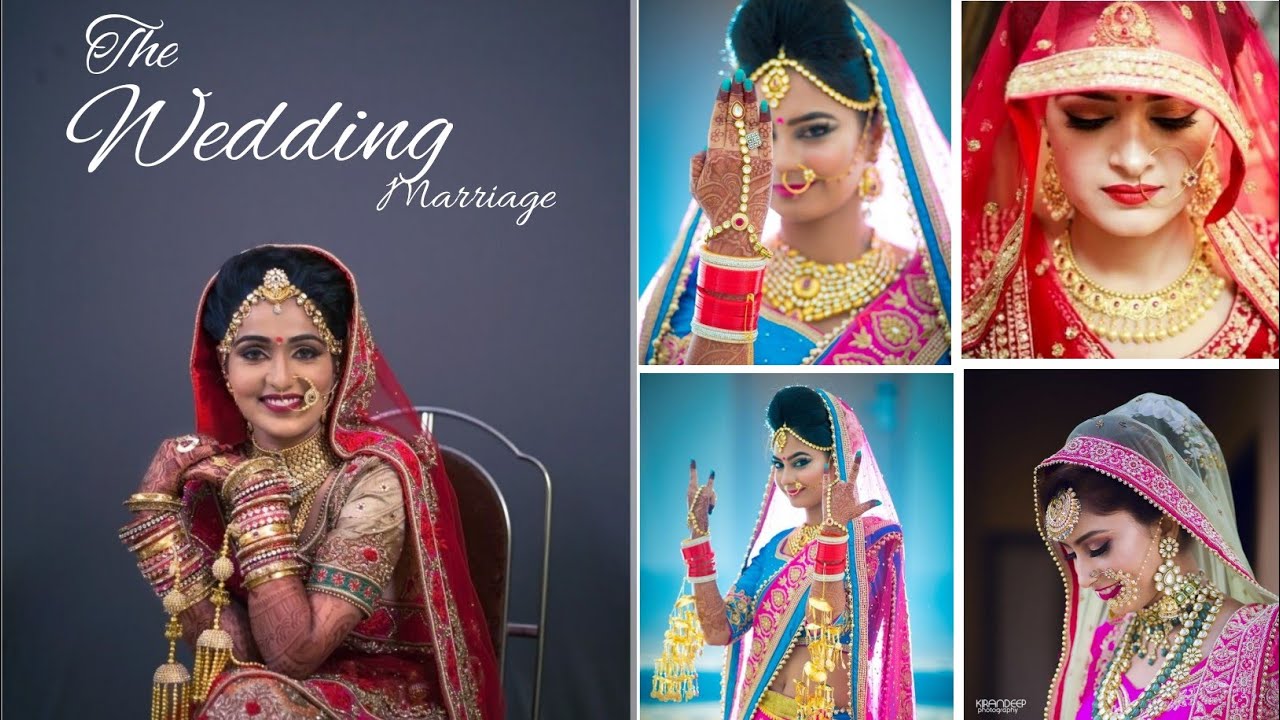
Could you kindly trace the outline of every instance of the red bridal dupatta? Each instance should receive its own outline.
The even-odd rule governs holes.
[[[1275,356],[1280,301],[1277,256],[1277,66],[1250,11],[1240,2],[1017,2],[1006,5],[964,101],[962,128],[962,354],[971,357],[1110,357],[1108,349],[1083,323],[1060,284],[1047,240],[1062,230],[1050,221],[1037,189],[1044,166],[1042,126],[1048,96],[1114,90],[1179,97],[1209,112],[1219,126],[1213,149],[1224,189],[1203,222],[1213,250],[1238,290],[1227,324],[1193,356],[1226,357]]]
[[[340,380],[326,429],[332,449],[346,464],[370,456],[392,467],[401,484],[407,527],[399,568],[408,567],[409,581],[392,604],[381,601],[312,677],[301,681],[259,668],[228,669],[216,681],[203,708],[225,705],[229,696],[243,701],[242,718],[270,711],[266,701],[253,698],[254,683],[272,683],[322,717],[365,720],[378,717],[480,719],[503,718],[501,687],[490,633],[468,571],[457,504],[434,438],[418,428],[411,404],[374,342],[359,302],[355,278],[337,258],[315,247],[293,246],[321,255],[344,272],[354,299],[340,371]],[[245,423],[225,388],[215,342],[201,330],[200,310],[196,321],[191,362],[197,431],[233,445],[248,441]],[[193,505],[193,533],[210,548],[220,546],[224,522],[212,493],[187,487],[188,502]],[[228,583],[238,601],[245,602],[238,572]],[[212,279],[198,305],[202,310]]]
[[[855,414],[843,401],[824,390],[815,390],[827,407],[833,430],[838,480],[856,483],[859,500],[879,499],[883,503],[845,526],[849,534],[849,563],[845,585],[850,601],[844,619],[843,641],[849,645],[849,663],[828,677],[833,688],[847,682],[851,704],[847,714],[837,709],[836,719],[908,720],[915,717],[902,535],[894,507],[864,432]],[[774,675],[790,653],[803,622],[812,579],[817,543],[812,541],[794,557],[784,558],[777,552],[779,543],[804,520],[804,513],[792,507],[770,476],[740,575],[726,598],[732,640],[726,649],[723,720],[752,720]],[[863,452],[857,477],[847,475],[857,451]]]
[[[1180,689],[1171,717],[1259,720],[1277,717],[1277,596],[1259,585],[1241,548],[1226,461],[1217,440],[1196,414],[1175,399],[1149,392],[1105,414],[1082,422],[1072,431],[1064,447],[1039,465],[1034,473],[1035,508],[1043,507],[1042,488],[1044,469],[1059,463],[1084,466],[1122,483],[1177,521],[1192,540],[1191,557],[1210,582],[1228,596],[1245,604],[1225,625],[1213,648],[1204,648],[1205,658]],[[1097,593],[1080,590],[1073,561],[1060,543],[1048,541],[1039,511],[1036,524],[1062,576],[1066,593],[1062,651],[1045,712],[1047,720],[1073,719],[1093,707],[1093,688],[1106,666],[1095,655],[1096,636],[1108,621],[1106,606]]]

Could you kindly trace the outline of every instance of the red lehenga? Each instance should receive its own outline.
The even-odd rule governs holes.
[[[403,550],[381,598],[369,604],[373,610],[311,677],[299,681],[263,668],[231,666],[219,676],[194,718],[305,717],[354,719],[391,718],[495,719],[503,717],[501,688],[491,636],[469,575],[457,505],[434,439],[419,429],[411,405],[372,338],[357,295],[355,278],[336,258],[321,249],[303,247],[322,256],[344,271],[355,299],[341,370],[341,379],[326,428],[331,447],[342,461],[335,484],[350,488],[352,479],[379,465],[385,476],[398,478],[404,506]],[[198,432],[235,445],[247,441],[245,422],[223,386],[216,343],[205,334],[197,317],[191,363]],[[206,547],[217,548],[222,542],[224,521],[211,487],[192,483],[185,489],[192,516],[192,532]],[[246,602],[238,573],[227,583],[236,602]],[[388,420],[371,419],[392,410],[407,411]],[[363,561],[377,559],[377,548],[365,548]]]
[[[1239,2],[1168,3],[1162,2],[1020,2],[1007,4],[964,101],[962,147],[962,347],[964,356],[1012,358],[1111,357],[1108,347],[1083,322],[1058,278],[1046,233],[1047,215],[1035,192],[1042,171],[1042,127],[1047,97],[1064,93],[1115,90],[1177,96],[1209,111],[1220,126],[1214,149],[1224,188],[1203,224],[1217,259],[1235,285],[1235,296],[1227,322],[1192,357],[1276,357],[1280,297],[1277,252],[1277,66],[1249,9]]]

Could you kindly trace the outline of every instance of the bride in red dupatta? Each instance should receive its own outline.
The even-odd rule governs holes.
[[[1277,66],[1248,7],[1238,2],[1019,2],[1006,5],[965,98],[962,141],[963,355],[970,357],[1274,357],[1277,352],[1278,305],[1277,234]]]
[[[217,592],[208,571],[223,544],[228,520],[252,528],[252,510],[242,511],[225,495],[284,476],[258,473],[235,485],[237,471],[268,455],[288,471],[311,472],[316,480],[293,490],[283,537],[296,537],[296,570],[286,562],[246,572],[246,534],[229,544],[236,571],[226,582],[231,603],[220,611],[221,626],[235,643],[230,664],[202,690],[199,649],[190,706],[192,717],[441,718],[502,718],[501,690],[491,638],[468,571],[457,505],[434,439],[417,427],[410,403],[371,337],[351,272],[328,252],[308,246],[265,246],[234,257],[206,287],[195,326],[191,365],[198,434],[164,442],[140,490],[127,504],[142,515],[120,533],[159,595],[176,584],[143,560],[154,537],[139,537],[171,511],[175,533],[152,544],[173,546],[186,603],[180,619],[188,641],[210,626]],[[206,314],[232,266],[253,293],[240,309],[298,304],[308,314],[297,327],[308,334],[274,339],[281,352],[295,346],[289,359],[272,360],[270,337],[248,338],[249,313],[236,313],[222,337],[213,337]],[[244,380],[227,363],[284,363],[266,388],[286,384],[262,399],[284,407],[245,410]],[[295,421],[313,426],[296,446],[263,448],[270,434],[256,421],[264,419],[270,429]],[[314,285],[316,263],[339,290]],[[272,611],[304,596],[303,601],[283,616]],[[322,360],[326,344],[334,367],[331,376]],[[288,373],[316,370],[319,382]],[[228,351],[233,340],[237,353],[256,353],[243,360]],[[296,271],[303,279],[295,289],[287,276]],[[349,309],[342,324],[334,313],[343,305]],[[179,506],[165,494],[182,495]]]

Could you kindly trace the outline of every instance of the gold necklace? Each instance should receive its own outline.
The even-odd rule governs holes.
[[[1090,330],[1106,340],[1127,343],[1157,342],[1173,337],[1185,331],[1213,307],[1225,286],[1225,279],[1215,274],[1210,265],[1208,238],[1199,230],[1197,247],[1187,268],[1174,282],[1160,289],[1146,293],[1124,293],[1108,290],[1086,275],[1075,261],[1068,233],[1052,241],[1053,262],[1061,283],[1070,296],[1073,304]]]
[[[816,539],[820,532],[820,525],[804,524],[789,536],[786,546],[786,551],[789,555],[794,557],[804,550],[805,547]]]
[[[253,439],[254,456],[271,456],[277,458],[287,470],[290,478],[291,505],[298,507],[293,524],[296,533],[304,526],[315,497],[315,492],[341,462],[330,446],[322,426],[304,441],[292,447],[274,451],[263,448]]]
[[[854,262],[827,264],[819,263],[804,257],[795,250],[784,245],[773,255],[765,274],[763,292],[767,302],[782,313],[806,322],[814,322],[860,309],[878,297],[898,275],[903,264],[891,249],[874,234],[867,250]]]
[[[1092,719],[1097,720],[1131,720],[1149,710],[1156,716],[1173,700],[1204,653],[1202,642],[1222,607],[1225,596],[1200,573],[1189,575],[1166,595],[1177,608],[1177,615],[1169,617],[1158,606],[1138,612],[1129,623],[1096,691]],[[1150,684],[1131,703],[1122,690],[1122,679],[1136,657],[1144,658],[1152,649],[1156,649],[1162,662],[1160,670]],[[1160,604],[1169,605],[1163,598]]]

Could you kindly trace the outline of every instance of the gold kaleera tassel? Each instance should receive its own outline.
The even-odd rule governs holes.
[[[679,594],[669,618],[669,624],[664,636],[663,652],[655,661],[651,692],[651,697],[663,702],[679,702],[693,699],[698,696],[697,673],[694,663],[700,655],[705,644],[705,638],[697,614],[695,601],[690,585],[690,592],[684,592],[687,580],[682,581]]]
[[[180,577],[180,564],[177,545],[175,546],[173,559],[170,566],[174,579],[174,586],[163,598],[162,605],[170,616],[164,634],[169,643],[167,662],[156,669],[153,678],[153,687],[151,720],[188,720],[190,708],[190,675],[186,667],[176,661],[176,642],[183,634],[178,616],[186,603],[184,594],[177,588]]]
[[[796,701],[798,708],[796,720],[831,720],[834,713],[834,692],[828,681],[829,675],[837,669],[837,658],[843,666],[843,658],[839,651],[839,631],[833,622],[833,607],[823,598],[809,598],[808,606],[812,613],[811,620],[805,627],[810,656],[803,669],[804,677],[796,680]]]
[[[196,644],[192,691],[193,700],[201,702],[206,698],[214,680],[224,669],[231,657],[233,645],[231,635],[220,628],[220,615],[222,610],[230,601],[229,594],[225,587],[226,580],[231,577],[234,567],[228,556],[230,529],[224,535],[219,558],[213,563],[212,572],[218,583],[210,597],[210,601],[216,609],[211,628],[204,630],[199,637]]]

